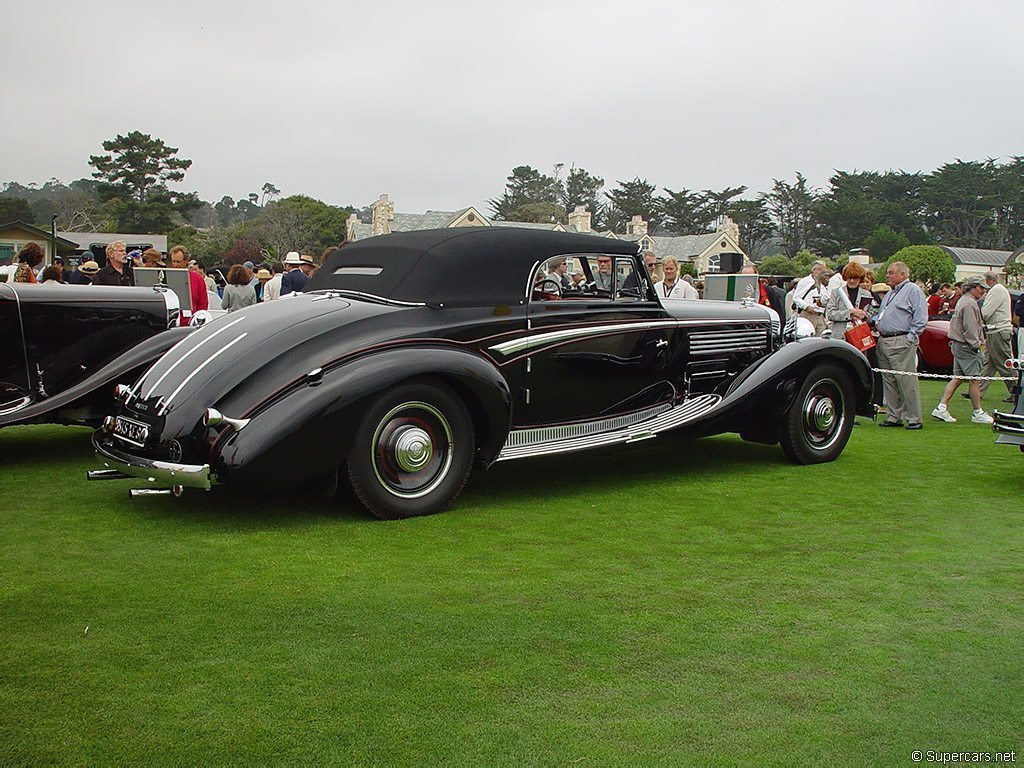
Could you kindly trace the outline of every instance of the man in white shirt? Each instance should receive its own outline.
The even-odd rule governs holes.
[[[813,263],[810,274],[801,279],[798,283],[793,295],[793,303],[800,316],[806,318],[813,324],[816,336],[821,336],[827,326],[824,317],[827,287],[821,285],[821,275],[827,266],[826,262],[819,260]]]
[[[983,276],[988,289],[981,307],[981,312],[985,328],[985,364],[982,376],[1006,376],[1007,372],[1004,366],[1005,360],[1013,357],[1012,344],[1011,297],[1006,287],[999,282],[997,273],[989,271]],[[1004,402],[1012,402],[1013,381],[1003,381],[1010,395]],[[984,398],[991,381],[981,381],[981,397]]]
[[[275,262],[271,269],[273,276],[264,286],[263,300],[264,302],[280,298],[281,284],[282,282],[284,269],[281,263]]]
[[[675,299],[694,299],[699,298],[696,289],[684,280],[679,279],[678,261],[673,256],[666,256],[662,263],[663,279],[655,283],[655,291],[660,299],[668,298]]]

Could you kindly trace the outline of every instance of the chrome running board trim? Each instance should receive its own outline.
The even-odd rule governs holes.
[[[568,427],[537,428],[526,430],[516,430],[511,433],[505,446],[496,458],[495,462],[561,453],[573,452],[608,446],[626,444],[656,437],[661,433],[703,416],[716,407],[722,400],[720,395],[708,394],[695,397],[631,424],[603,431],[524,444],[514,444],[524,439],[521,433],[538,433],[547,430],[560,430]],[[604,421],[592,423],[608,423]]]
[[[605,419],[555,426],[523,429],[510,431],[504,449],[535,445],[619,430],[628,428],[671,409],[671,404],[664,403],[633,413]]]

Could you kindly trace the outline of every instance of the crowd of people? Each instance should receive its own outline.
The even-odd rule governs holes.
[[[274,300],[292,293],[301,292],[317,267],[312,255],[289,252],[283,262],[256,265],[250,261],[224,268],[222,285],[203,266],[192,258],[186,246],[176,245],[169,250],[166,261],[159,250],[153,249],[128,251],[124,241],[116,240],[105,246],[106,262],[102,268],[94,259],[86,259],[70,270],[65,270],[63,257],[55,256],[52,264],[44,267],[45,254],[41,246],[33,242],[20,249],[13,264],[0,277],[15,282],[37,284],[60,284],[114,286],[134,286],[136,268],[188,270],[191,313],[209,309],[219,303],[219,308],[231,312],[260,302]],[[182,322],[187,324],[189,317],[183,313]]]
[[[810,274],[795,282],[785,300],[787,321],[794,313],[812,325],[815,335],[842,339],[855,324],[868,323],[876,345],[866,353],[873,367],[885,372],[876,374],[876,397],[884,404],[886,416],[879,426],[915,430],[923,428],[917,369],[919,341],[930,319],[948,319],[954,373],[932,415],[935,419],[952,424],[956,419],[949,413],[948,403],[965,380],[969,382],[967,397],[972,401],[972,423],[991,424],[994,419],[983,409],[982,400],[991,382],[982,378],[1000,376],[1004,361],[1013,356],[1012,316],[1024,314],[1024,305],[1012,307],[1010,293],[993,271],[954,285],[946,283],[932,285],[927,298],[921,285],[910,280],[910,270],[904,262],[893,262],[887,269],[885,283],[874,283],[873,272],[852,261],[834,275],[824,261],[814,263]],[[1004,376],[1008,395],[1004,402],[1013,401],[1013,384]]]

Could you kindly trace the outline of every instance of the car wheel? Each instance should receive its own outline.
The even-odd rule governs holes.
[[[805,379],[786,415],[780,438],[781,445],[789,460],[798,464],[820,463],[834,460],[843,450],[852,431],[854,418],[854,394],[849,375],[838,366],[827,364],[814,367]]]
[[[440,384],[412,383],[399,386],[377,400],[362,419],[347,461],[348,472],[356,495],[372,514],[384,519],[400,519],[440,512],[452,503],[462,489],[469,475],[475,450],[473,424],[464,405],[452,391]]]

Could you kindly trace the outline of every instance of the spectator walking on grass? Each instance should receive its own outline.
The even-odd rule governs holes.
[[[990,271],[983,275],[987,290],[981,310],[981,314],[985,328],[985,364],[982,376],[997,376],[1005,373],[1004,361],[1013,357],[1012,344],[1011,298],[1008,289],[999,282],[997,274]],[[1012,402],[1013,384],[1009,379],[1004,382],[1009,395],[1003,402]],[[980,397],[984,398],[991,381],[980,381]]]
[[[221,306],[229,313],[239,310],[256,303],[256,296],[255,289],[251,286],[247,270],[243,265],[237,264],[232,266],[228,273],[227,284],[224,289]]]
[[[923,291],[909,279],[909,269],[906,263],[897,260],[888,267],[886,275],[890,288],[881,302],[874,326],[879,336],[877,343],[879,368],[898,372],[881,374],[888,417],[879,424],[883,427],[900,427],[906,422],[907,429],[922,429],[919,384],[916,374],[919,337],[927,325],[927,303]]]
[[[984,338],[984,326],[978,302],[986,293],[986,287],[981,277],[971,277],[965,284],[949,326],[949,336],[953,359],[953,378],[947,385],[940,401],[932,413],[933,418],[950,423],[957,421],[948,411],[948,403],[966,377],[980,376],[984,365],[984,354],[981,349]],[[993,420],[981,407],[980,381],[973,379],[969,383],[969,395],[973,406],[972,423],[992,424]]]

